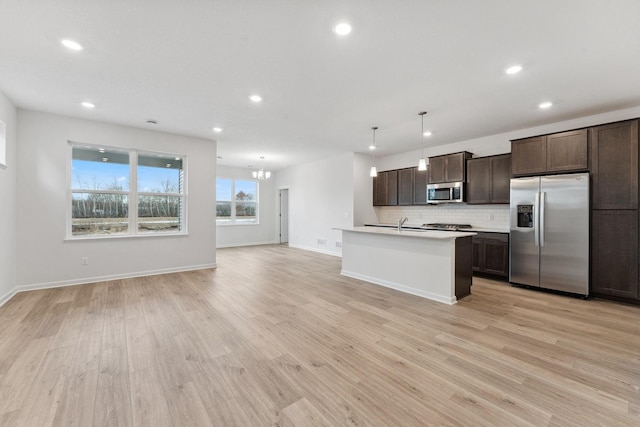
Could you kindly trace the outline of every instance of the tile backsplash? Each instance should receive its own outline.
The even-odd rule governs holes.
[[[503,229],[509,230],[509,214],[510,210],[509,205],[477,205],[455,204],[444,204],[440,205],[414,206],[387,206],[374,208],[379,223],[388,223],[392,224],[397,223],[398,219],[402,217],[408,217],[407,224],[440,223],[447,223],[470,224],[476,227]]]

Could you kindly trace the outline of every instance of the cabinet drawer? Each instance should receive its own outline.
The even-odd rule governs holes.
[[[500,242],[508,243],[509,239],[509,234],[507,233],[491,232],[478,232],[476,236],[473,236],[473,240],[478,239],[495,241]]]

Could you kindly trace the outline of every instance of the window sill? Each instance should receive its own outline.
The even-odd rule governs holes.
[[[227,224],[216,224],[217,227],[222,227],[241,226],[243,227],[248,226],[258,226],[261,224],[257,223],[231,223]]]
[[[73,236],[64,238],[64,242],[72,242],[94,240],[128,239],[148,238],[150,237],[154,238],[159,237],[187,237],[189,234],[185,232],[183,233],[158,233],[140,234],[104,235],[75,236]]]

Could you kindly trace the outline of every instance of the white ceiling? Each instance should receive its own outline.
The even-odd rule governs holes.
[[[424,126],[434,134],[424,142],[428,147],[640,105],[640,0],[360,0],[225,0],[134,0],[100,1],[0,0],[0,87],[19,107],[218,140],[219,164],[234,166],[257,165],[262,154],[267,168],[274,169],[348,151],[366,152],[372,136],[370,127],[377,124],[378,155],[414,151],[420,147],[420,110],[428,110]],[[354,27],[350,36],[338,37],[331,28],[344,19]],[[59,43],[64,38],[74,39],[86,48],[80,52],[70,52]],[[507,76],[503,69],[518,62],[525,67],[519,75]],[[555,103],[551,109],[539,110],[536,105],[548,99]],[[96,104],[95,110],[86,110],[79,104],[86,99]],[[264,102],[254,105],[247,97],[257,92]],[[210,131],[216,125],[225,128],[220,135]],[[147,125],[146,119],[158,119],[158,125]]]

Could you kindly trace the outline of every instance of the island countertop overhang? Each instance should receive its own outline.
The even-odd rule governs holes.
[[[477,234],[476,232],[445,231],[435,230],[413,230],[403,229],[399,231],[395,228],[368,226],[355,226],[357,227],[345,228],[333,228],[337,230],[364,233],[379,235],[383,235],[403,237],[408,237],[443,240],[448,240],[473,236]]]

